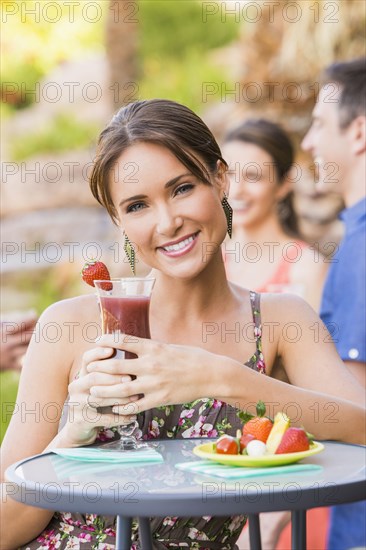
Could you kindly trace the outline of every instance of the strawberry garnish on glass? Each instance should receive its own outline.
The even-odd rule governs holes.
[[[104,263],[100,261],[92,261],[85,264],[81,272],[83,281],[94,288],[94,281],[97,280],[109,281],[111,278],[108,269]],[[107,282],[102,284],[102,289],[107,291],[112,289],[112,284]]]

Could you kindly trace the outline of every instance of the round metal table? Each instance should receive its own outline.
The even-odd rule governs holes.
[[[182,440],[162,440],[156,443],[156,448],[164,458],[164,463],[127,465],[102,463],[87,463],[63,458],[51,452],[25,459],[9,467],[6,472],[12,498],[29,505],[52,510],[117,516],[116,550],[126,550],[130,548],[132,518],[138,518],[141,543],[144,550],[153,548],[148,517],[181,516],[222,516],[248,514],[252,550],[260,550],[259,512],[292,510],[292,549],[298,550],[306,548],[306,510],[314,507],[335,505],[364,499],[366,487],[365,471],[366,447],[333,442],[325,442],[325,450],[302,461],[322,466],[318,471],[261,475],[244,479],[226,479],[188,472],[177,469],[175,464],[198,459],[192,452],[192,448],[208,439],[187,439]]]

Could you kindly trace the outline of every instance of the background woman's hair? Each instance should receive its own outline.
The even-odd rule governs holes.
[[[268,153],[273,160],[275,171],[280,186],[288,174],[294,162],[294,148],[289,137],[282,127],[275,123],[264,119],[248,119],[238,127],[230,131],[224,138],[224,142],[237,141],[254,144]],[[294,195],[292,191],[286,197],[278,203],[278,211],[279,219],[284,230],[289,236],[296,237],[300,236],[297,217],[293,203]]]
[[[117,170],[117,162],[122,153],[133,144],[141,142],[148,142],[163,146],[170,150],[179,161],[194,175],[206,184],[211,184],[211,178],[217,171],[217,161],[220,160],[226,166],[219,147],[213,135],[201,118],[188,108],[173,101],[161,99],[134,102],[120,109],[100,135],[92,172],[90,182],[91,191],[98,202],[106,208],[114,222],[119,219],[111,198],[109,186],[110,178],[114,177],[116,181],[122,181],[128,177],[133,178],[133,166],[120,175]],[[139,174],[137,165],[135,173]]]

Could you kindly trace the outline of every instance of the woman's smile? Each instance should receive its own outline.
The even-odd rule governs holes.
[[[178,240],[170,242],[156,248],[165,255],[171,257],[179,257],[184,255],[190,252],[195,246],[197,238],[199,231],[192,234],[184,237]]]

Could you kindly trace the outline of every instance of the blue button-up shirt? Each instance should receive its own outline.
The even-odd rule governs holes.
[[[333,259],[324,288],[321,309],[321,317],[332,335],[339,354],[344,361],[352,361],[366,362],[366,221],[366,197],[353,206],[343,211],[340,216],[345,224],[345,235]],[[354,547],[365,548],[366,540],[365,524],[366,510],[366,501],[336,506],[331,509],[330,522],[330,528],[328,534],[327,549],[347,550]]]
[[[352,361],[366,362],[366,197],[351,207],[341,211],[340,218],[345,222],[345,234],[333,259],[328,274],[324,289],[320,315],[332,336],[339,354],[344,361]]]

